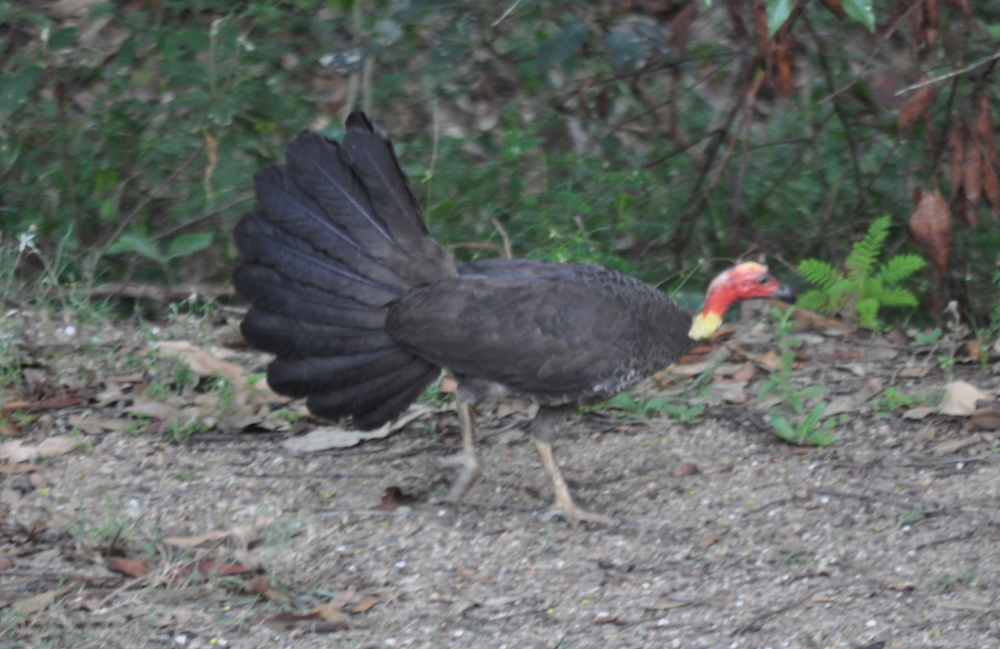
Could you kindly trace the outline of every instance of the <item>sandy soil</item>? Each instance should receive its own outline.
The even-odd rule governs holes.
[[[744,369],[742,386],[723,375],[712,389],[695,390],[692,380],[669,375],[645,389],[707,403],[704,413],[684,424],[661,415],[636,419],[607,407],[576,418],[557,444],[557,454],[580,504],[623,520],[620,526],[576,526],[538,516],[552,501],[551,487],[529,439],[520,433],[527,416],[524,404],[486,405],[480,411],[484,473],[461,506],[436,504],[454,474],[434,459],[458,449],[458,429],[453,412],[428,413],[390,437],[342,449],[293,454],[285,440],[316,427],[295,404],[242,405],[211,389],[215,379],[193,377],[152,350],[165,339],[183,340],[256,373],[268,359],[221,343],[234,340],[232,317],[180,317],[160,325],[77,325],[72,335],[48,313],[18,313],[5,319],[5,333],[17,339],[17,375],[0,398],[34,403],[4,412],[4,437],[34,444],[55,436],[78,436],[74,450],[0,469],[0,598],[4,647],[489,647],[493,648],[676,647],[1000,647],[1000,527],[999,446],[993,433],[966,429],[964,419],[931,414],[913,420],[877,401],[849,401],[873,382],[907,395],[937,395],[947,381],[932,352],[859,337],[805,334],[796,379],[803,384],[826,383],[828,400],[843,397],[852,420],[836,428],[840,440],[826,449],[792,446],[772,435],[753,399],[773,346],[767,329],[747,327],[709,357]],[[178,432],[161,417],[139,419],[128,409],[158,401],[197,417],[202,426]],[[975,365],[957,365],[957,375],[989,393],[998,380]]]

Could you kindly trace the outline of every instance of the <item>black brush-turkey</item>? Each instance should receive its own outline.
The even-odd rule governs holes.
[[[305,131],[287,146],[285,164],[265,167],[253,180],[260,209],[243,216],[233,235],[242,257],[233,279],[239,293],[252,304],[241,329],[249,344],[276,355],[266,371],[270,386],[281,394],[305,398],[313,414],[334,419],[350,416],[357,427],[370,430],[400,415],[446,368],[457,381],[457,404],[464,449],[452,461],[462,468],[449,496],[456,501],[467,491],[479,470],[474,445],[473,407],[483,399],[517,395],[541,404],[532,428],[534,441],[554,486],[556,501],[552,511],[572,520],[609,520],[576,507],[554,458],[551,442],[570,409],[605,400],[666,366],[718,328],[725,310],[736,300],[759,297],[789,298],[791,292],[758,263],[744,263],[725,272],[711,284],[703,311],[694,319],[663,293],[631,277],[598,266],[501,259],[460,263],[431,237],[389,140],[363,113],[352,113],[341,143]]]

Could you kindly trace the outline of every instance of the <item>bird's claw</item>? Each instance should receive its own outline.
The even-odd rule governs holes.
[[[558,503],[554,504],[541,514],[540,518],[543,522],[547,522],[557,516],[562,518],[571,524],[578,525],[583,522],[596,523],[616,527],[622,524],[620,520],[601,514],[584,510],[579,507],[574,503],[570,502],[569,504],[562,504]]]
[[[459,502],[472,485],[479,473],[479,463],[474,456],[463,452],[450,456],[436,458],[443,467],[459,467],[459,472],[451,489],[443,498],[444,502]]]

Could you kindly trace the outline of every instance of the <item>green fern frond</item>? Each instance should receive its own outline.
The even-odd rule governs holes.
[[[879,301],[882,306],[892,307],[893,306],[907,306],[914,307],[918,306],[918,301],[914,294],[908,289],[897,287],[892,287],[886,289],[882,294]]]
[[[856,304],[859,324],[864,327],[870,328],[878,322],[877,316],[880,304],[879,301],[873,298],[862,300]]]
[[[859,291],[858,283],[852,279],[843,279],[830,286],[826,291],[830,298],[831,304],[831,308],[835,310],[841,308],[845,297],[852,294],[857,295]]]
[[[840,272],[831,265],[816,259],[805,259],[800,262],[798,269],[802,276],[810,282],[824,290],[828,288],[840,278]]]
[[[900,282],[906,279],[911,275],[926,266],[926,261],[918,255],[912,254],[901,254],[893,257],[883,264],[877,275],[888,285],[892,285]]]
[[[796,307],[808,310],[820,312],[826,311],[829,303],[829,299],[825,292],[818,290],[810,290],[799,297],[796,302]]]
[[[891,217],[884,216],[875,220],[862,240],[856,243],[846,261],[845,265],[848,272],[848,276],[860,282],[869,276],[875,263],[881,252],[882,246],[888,234],[891,223]]]

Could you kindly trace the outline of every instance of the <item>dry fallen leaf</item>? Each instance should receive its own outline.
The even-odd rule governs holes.
[[[1000,409],[994,408],[984,408],[975,411],[966,422],[966,427],[973,430],[1000,430]]]
[[[699,473],[699,469],[695,463],[691,462],[681,462],[673,471],[673,475],[679,477],[694,475]]]
[[[929,372],[929,368],[925,367],[905,367],[900,370],[897,375],[900,378],[924,378]]]
[[[320,633],[327,633],[335,631],[349,629],[349,621],[325,621],[317,612],[304,615],[298,615],[290,613],[281,613],[262,620],[263,624],[277,631],[290,631],[299,630]]]
[[[928,406],[918,406],[913,408],[912,408],[903,413],[902,418],[908,420],[918,420],[923,419],[930,415],[935,413],[936,408]]]
[[[59,589],[45,592],[15,603],[14,610],[15,615],[24,616],[33,614],[42,611],[63,595],[73,589],[73,587],[64,587]]]
[[[177,547],[195,547],[205,544],[213,544],[231,537],[236,537],[246,542],[250,540],[258,530],[270,525],[274,522],[274,518],[261,518],[251,525],[238,526],[228,531],[217,530],[193,537],[169,537],[162,539],[163,543]]]
[[[260,595],[274,601],[288,603],[292,600],[286,595],[277,589],[271,587],[267,576],[261,575],[245,583],[243,589],[248,593]]]
[[[937,188],[923,193],[921,199],[910,217],[909,228],[914,241],[930,258],[935,267],[942,273],[946,272],[952,245],[951,213],[947,205]]]
[[[229,381],[244,398],[244,403],[247,398],[259,403],[267,403],[287,400],[271,391],[265,380],[256,381],[251,387],[247,379],[247,371],[238,365],[218,358],[209,351],[194,345],[186,341],[164,341],[159,343],[158,347],[160,355],[165,358],[176,357],[182,360],[199,376],[218,376]]]
[[[0,447],[0,460],[5,460],[10,463],[17,463],[24,462],[36,457],[51,457],[64,454],[72,450],[81,442],[77,438],[57,436],[48,438],[36,446],[28,446],[19,440],[3,443]]]
[[[313,611],[313,614],[317,615],[327,622],[342,622],[346,623],[350,617],[340,609],[342,603],[335,600],[327,603],[318,605]]]
[[[354,446],[366,440],[381,439],[403,428],[413,421],[423,416],[451,409],[451,407],[436,409],[422,404],[415,404],[410,406],[406,414],[374,431],[360,431],[337,426],[328,426],[316,428],[304,435],[286,439],[282,443],[285,449],[298,453],[308,453],[335,448],[344,448]]]
[[[381,498],[381,502],[380,506],[382,510],[389,511],[393,511],[402,505],[406,505],[415,501],[417,497],[405,493],[397,486],[391,486],[386,488],[385,492]]]
[[[932,455],[939,457],[950,454],[979,443],[982,439],[978,433],[964,439],[950,440],[943,442],[935,447],[930,451]]]
[[[374,606],[381,601],[377,598],[373,597],[364,597],[352,610],[352,612],[357,613],[362,613],[366,612]]]
[[[974,413],[976,409],[976,400],[989,400],[987,395],[974,386],[966,382],[952,382],[945,385],[944,394],[938,408],[938,414],[954,416],[968,416]]]
[[[122,573],[135,578],[141,577],[149,573],[150,569],[143,560],[137,559],[127,559],[119,557],[110,557],[108,560],[108,568],[113,571]]]
[[[916,123],[926,117],[939,92],[938,84],[930,84],[917,89],[901,106],[898,121],[898,131],[902,134],[909,132]],[[918,81],[922,82],[928,79],[927,74],[921,74]]]
[[[974,138],[971,144],[980,148],[981,168],[981,184],[982,192],[992,207],[994,220],[997,220],[1000,207],[1000,179],[997,174],[1000,170],[1000,162],[998,162],[998,154],[994,139],[994,128],[989,107],[987,94],[983,93],[979,100],[979,106],[973,121],[973,129]]]

